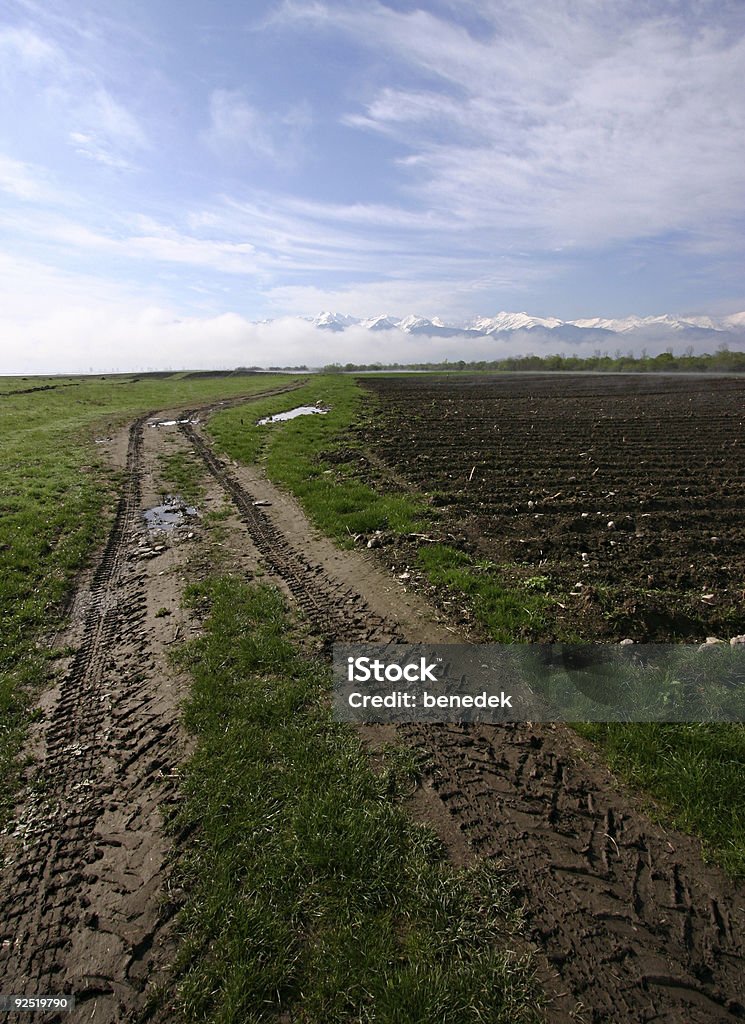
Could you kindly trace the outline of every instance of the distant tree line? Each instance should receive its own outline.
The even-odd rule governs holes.
[[[335,363],[323,367],[325,373],[344,372],[424,370],[435,371],[503,372],[508,371],[554,371],[575,372],[579,371],[648,373],[653,372],[693,372],[736,373],[745,372],[745,352],[729,350],[724,346],[715,353],[694,355],[691,351],[677,357],[669,351],[651,357],[644,352],[639,355],[617,353],[612,356],[605,352],[586,357],[559,355],[540,356],[529,354],[496,360],[422,362],[381,364]]]

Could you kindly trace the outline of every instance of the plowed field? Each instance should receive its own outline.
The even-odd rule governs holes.
[[[745,382],[734,378],[613,375],[512,375],[502,377],[458,378],[411,377],[367,379],[380,404],[364,437],[377,456],[419,490],[430,493],[469,552],[492,560],[518,582],[537,578],[554,601],[550,630],[555,636],[569,630],[586,640],[621,639],[662,642],[732,636],[745,630]]]

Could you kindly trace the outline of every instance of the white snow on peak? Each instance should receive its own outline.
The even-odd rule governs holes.
[[[373,330],[388,329],[393,329],[398,325],[396,320],[385,314],[359,321],[359,325]]]
[[[736,330],[745,328],[745,312],[740,312],[721,318],[719,322],[720,322],[724,330]]]
[[[579,329],[598,329],[620,334],[630,334],[640,331],[649,331],[652,336],[666,332],[674,333],[696,330],[723,332],[740,332],[745,330],[745,311],[721,317],[706,315],[674,316],[669,314],[641,317],[635,315],[619,318],[592,317],[565,321],[552,317],[537,317],[524,312],[501,311],[494,316],[477,316],[469,321],[458,324],[435,317],[431,318],[415,315],[399,318],[384,314],[362,319],[338,312],[325,311],[316,316],[305,318],[317,327],[340,331],[352,325],[358,325],[371,330],[388,330],[397,329],[406,333],[426,334],[429,327],[435,335],[440,331],[456,333],[489,335],[538,328],[549,330],[559,327],[571,327]]]
[[[400,320],[399,320],[397,325],[402,331],[409,332],[413,329],[431,326],[434,322],[424,317],[414,315],[410,315]]]
[[[477,317],[467,325],[471,328],[488,334],[540,327],[550,329],[562,325],[562,321],[555,318],[543,318],[531,316],[524,312],[513,313],[502,311],[494,317]]]

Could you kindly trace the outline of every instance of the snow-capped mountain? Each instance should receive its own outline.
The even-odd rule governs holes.
[[[361,322],[355,318],[345,314],[330,312],[323,312],[316,317],[310,318],[310,322],[319,328],[337,331],[342,331],[348,326]]]
[[[668,337],[672,340],[696,339],[701,340],[711,339],[714,344],[727,342],[734,337],[745,342],[745,311],[718,318],[706,315],[684,316],[661,315],[642,317],[609,318],[595,317],[564,321],[554,317],[536,317],[524,312],[502,312],[492,316],[478,316],[466,322],[448,323],[437,317],[430,318],[414,315],[399,318],[385,314],[363,319],[335,312],[324,312],[315,317],[304,318],[317,327],[325,330],[342,331],[354,325],[373,331],[396,330],[412,335],[426,335],[436,337],[466,337],[504,335],[519,332],[553,334],[565,341],[597,340],[610,339],[614,336],[647,337],[659,341]]]
[[[546,318],[534,317],[523,312],[517,313],[501,312],[494,317],[477,317],[467,325],[469,329],[476,330],[484,334],[491,334],[508,331],[531,329],[537,327],[552,329],[562,325],[562,321],[555,318]]]

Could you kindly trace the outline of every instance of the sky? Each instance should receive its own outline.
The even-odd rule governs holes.
[[[745,310],[745,6],[741,0],[420,0],[213,0],[54,0],[4,0],[0,8],[0,372],[71,372],[374,359],[402,344],[353,330],[333,339],[291,319],[333,309],[356,316],[416,314],[455,322],[508,310],[565,319],[670,313],[724,315]],[[419,359],[429,343],[419,338],[410,354]]]

